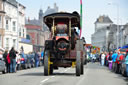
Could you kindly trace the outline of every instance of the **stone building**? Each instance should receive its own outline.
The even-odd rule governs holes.
[[[108,27],[113,24],[112,20],[107,16],[103,15],[104,16],[99,16],[99,19],[98,17],[95,23],[95,32],[96,33],[92,34],[91,38],[92,42],[92,45],[95,46],[100,47],[102,51],[105,51],[107,49],[108,41],[107,43],[108,39],[109,31],[110,31]]]
[[[3,0],[0,0],[0,47],[4,48],[3,47],[3,43],[5,31],[4,26],[4,15],[5,17],[4,5]]]
[[[26,25],[27,31],[27,39],[28,39],[32,42],[33,48],[33,50],[37,52],[41,51],[44,45],[45,41],[45,36],[43,30],[42,32],[42,27],[37,25],[32,25],[28,24]]]

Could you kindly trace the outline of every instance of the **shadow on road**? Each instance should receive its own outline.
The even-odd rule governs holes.
[[[72,76],[70,77],[75,76],[75,73],[54,73],[51,75],[58,76]]]
[[[39,73],[39,72],[35,73],[27,73],[19,75],[20,76],[44,76],[44,73],[42,72]]]
[[[75,73],[53,73],[52,75],[48,75],[51,76],[75,76]],[[43,71],[42,73],[27,73],[19,75],[20,76],[44,76],[44,75]]]

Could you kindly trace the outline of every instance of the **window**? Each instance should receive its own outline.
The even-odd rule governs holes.
[[[16,45],[16,39],[13,39],[13,46],[15,49]]]
[[[2,36],[0,34],[0,47],[2,47]]]
[[[7,19],[6,22],[6,30],[9,30],[9,23]]]
[[[23,30],[23,38],[24,36],[24,28]]]
[[[21,28],[19,28],[19,35],[21,38]]]
[[[6,49],[9,49],[9,38],[6,38]]]
[[[16,23],[17,22],[13,21],[13,31],[16,31]]]

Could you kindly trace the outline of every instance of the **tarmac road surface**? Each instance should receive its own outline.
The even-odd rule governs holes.
[[[99,63],[88,63],[88,65],[85,65],[84,68],[84,75],[80,76],[81,77],[76,77],[75,74],[75,68],[59,68],[59,70],[55,70],[53,75],[48,76],[44,76],[43,71],[43,67],[35,68],[24,70],[18,71],[17,73],[5,74],[1,74],[0,72],[0,85],[128,85],[128,78],[124,77],[119,74],[116,74],[110,71],[109,71],[107,67],[100,66]]]

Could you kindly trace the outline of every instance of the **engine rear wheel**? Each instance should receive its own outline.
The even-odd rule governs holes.
[[[80,55],[80,51],[77,51],[76,56],[76,76],[80,76],[81,72],[81,60]]]
[[[47,76],[50,74],[50,66],[49,59],[50,61],[49,52],[47,49],[44,54],[44,75]]]
[[[50,65],[50,74],[53,74],[53,65]]]

